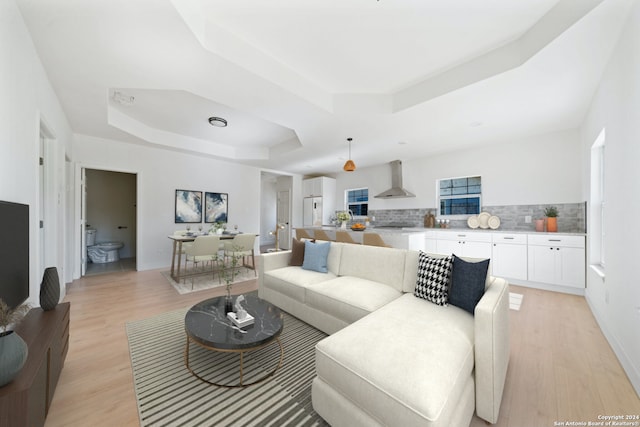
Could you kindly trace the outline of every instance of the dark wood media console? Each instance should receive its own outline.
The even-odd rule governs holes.
[[[43,426],[62,370],[67,353],[69,344],[70,303],[60,303],[54,310],[44,311],[40,308],[32,309],[15,330],[28,345],[28,358],[23,368],[14,380],[0,389],[0,426]]]

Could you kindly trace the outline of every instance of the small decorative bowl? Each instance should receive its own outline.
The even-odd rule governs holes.
[[[366,226],[360,227],[353,227],[352,225],[351,230],[354,231],[362,231],[366,230]]]

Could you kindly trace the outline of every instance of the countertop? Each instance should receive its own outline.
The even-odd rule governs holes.
[[[522,230],[492,229],[451,228],[435,228],[413,227],[393,228],[371,226],[366,228],[365,232],[374,232],[382,234],[408,234],[434,232],[452,232],[477,233],[481,232],[488,233],[530,234],[549,235],[584,236],[586,236],[586,233],[572,232],[537,232],[534,230]],[[330,226],[316,226],[312,227],[295,227],[299,228],[312,230],[319,229],[326,231],[333,231],[342,230],[338,227]],[[354,231],[348,228],[344,231],[355,233],[361,233],[364,231]]]

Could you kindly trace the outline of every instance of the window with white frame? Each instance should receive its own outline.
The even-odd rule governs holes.
[[[605,136],[606,138],[605,129],[602,129],[591,148],[591,184],[590,193],[591,205],[590,207],[591,219],[589,226],[590,246],[590,264],[598,269],[603,273],[605,264]]]
[[[437,180],[437,192],[438,212],[439,216],[460,217],[465,217],[472,215],[479,214],[481,207],[481,176],[471,176],[469,177],[450,178]]]
[[[367,216],[368,212],[368,188],[358,188],[352,189],[345,190],[345,203],[346,209],[352,212],[353,216]]]

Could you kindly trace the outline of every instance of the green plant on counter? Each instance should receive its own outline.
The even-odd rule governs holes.
[[[345,211],[340,211],[342,212],[338,212],[336,216],[339,221],[347,221],[351,219],[351,217],[349,213]]]
[[[558,209],[554,206],[550,206],[544,209],[544,215],[547,217],[557,217],[558,215]]]

